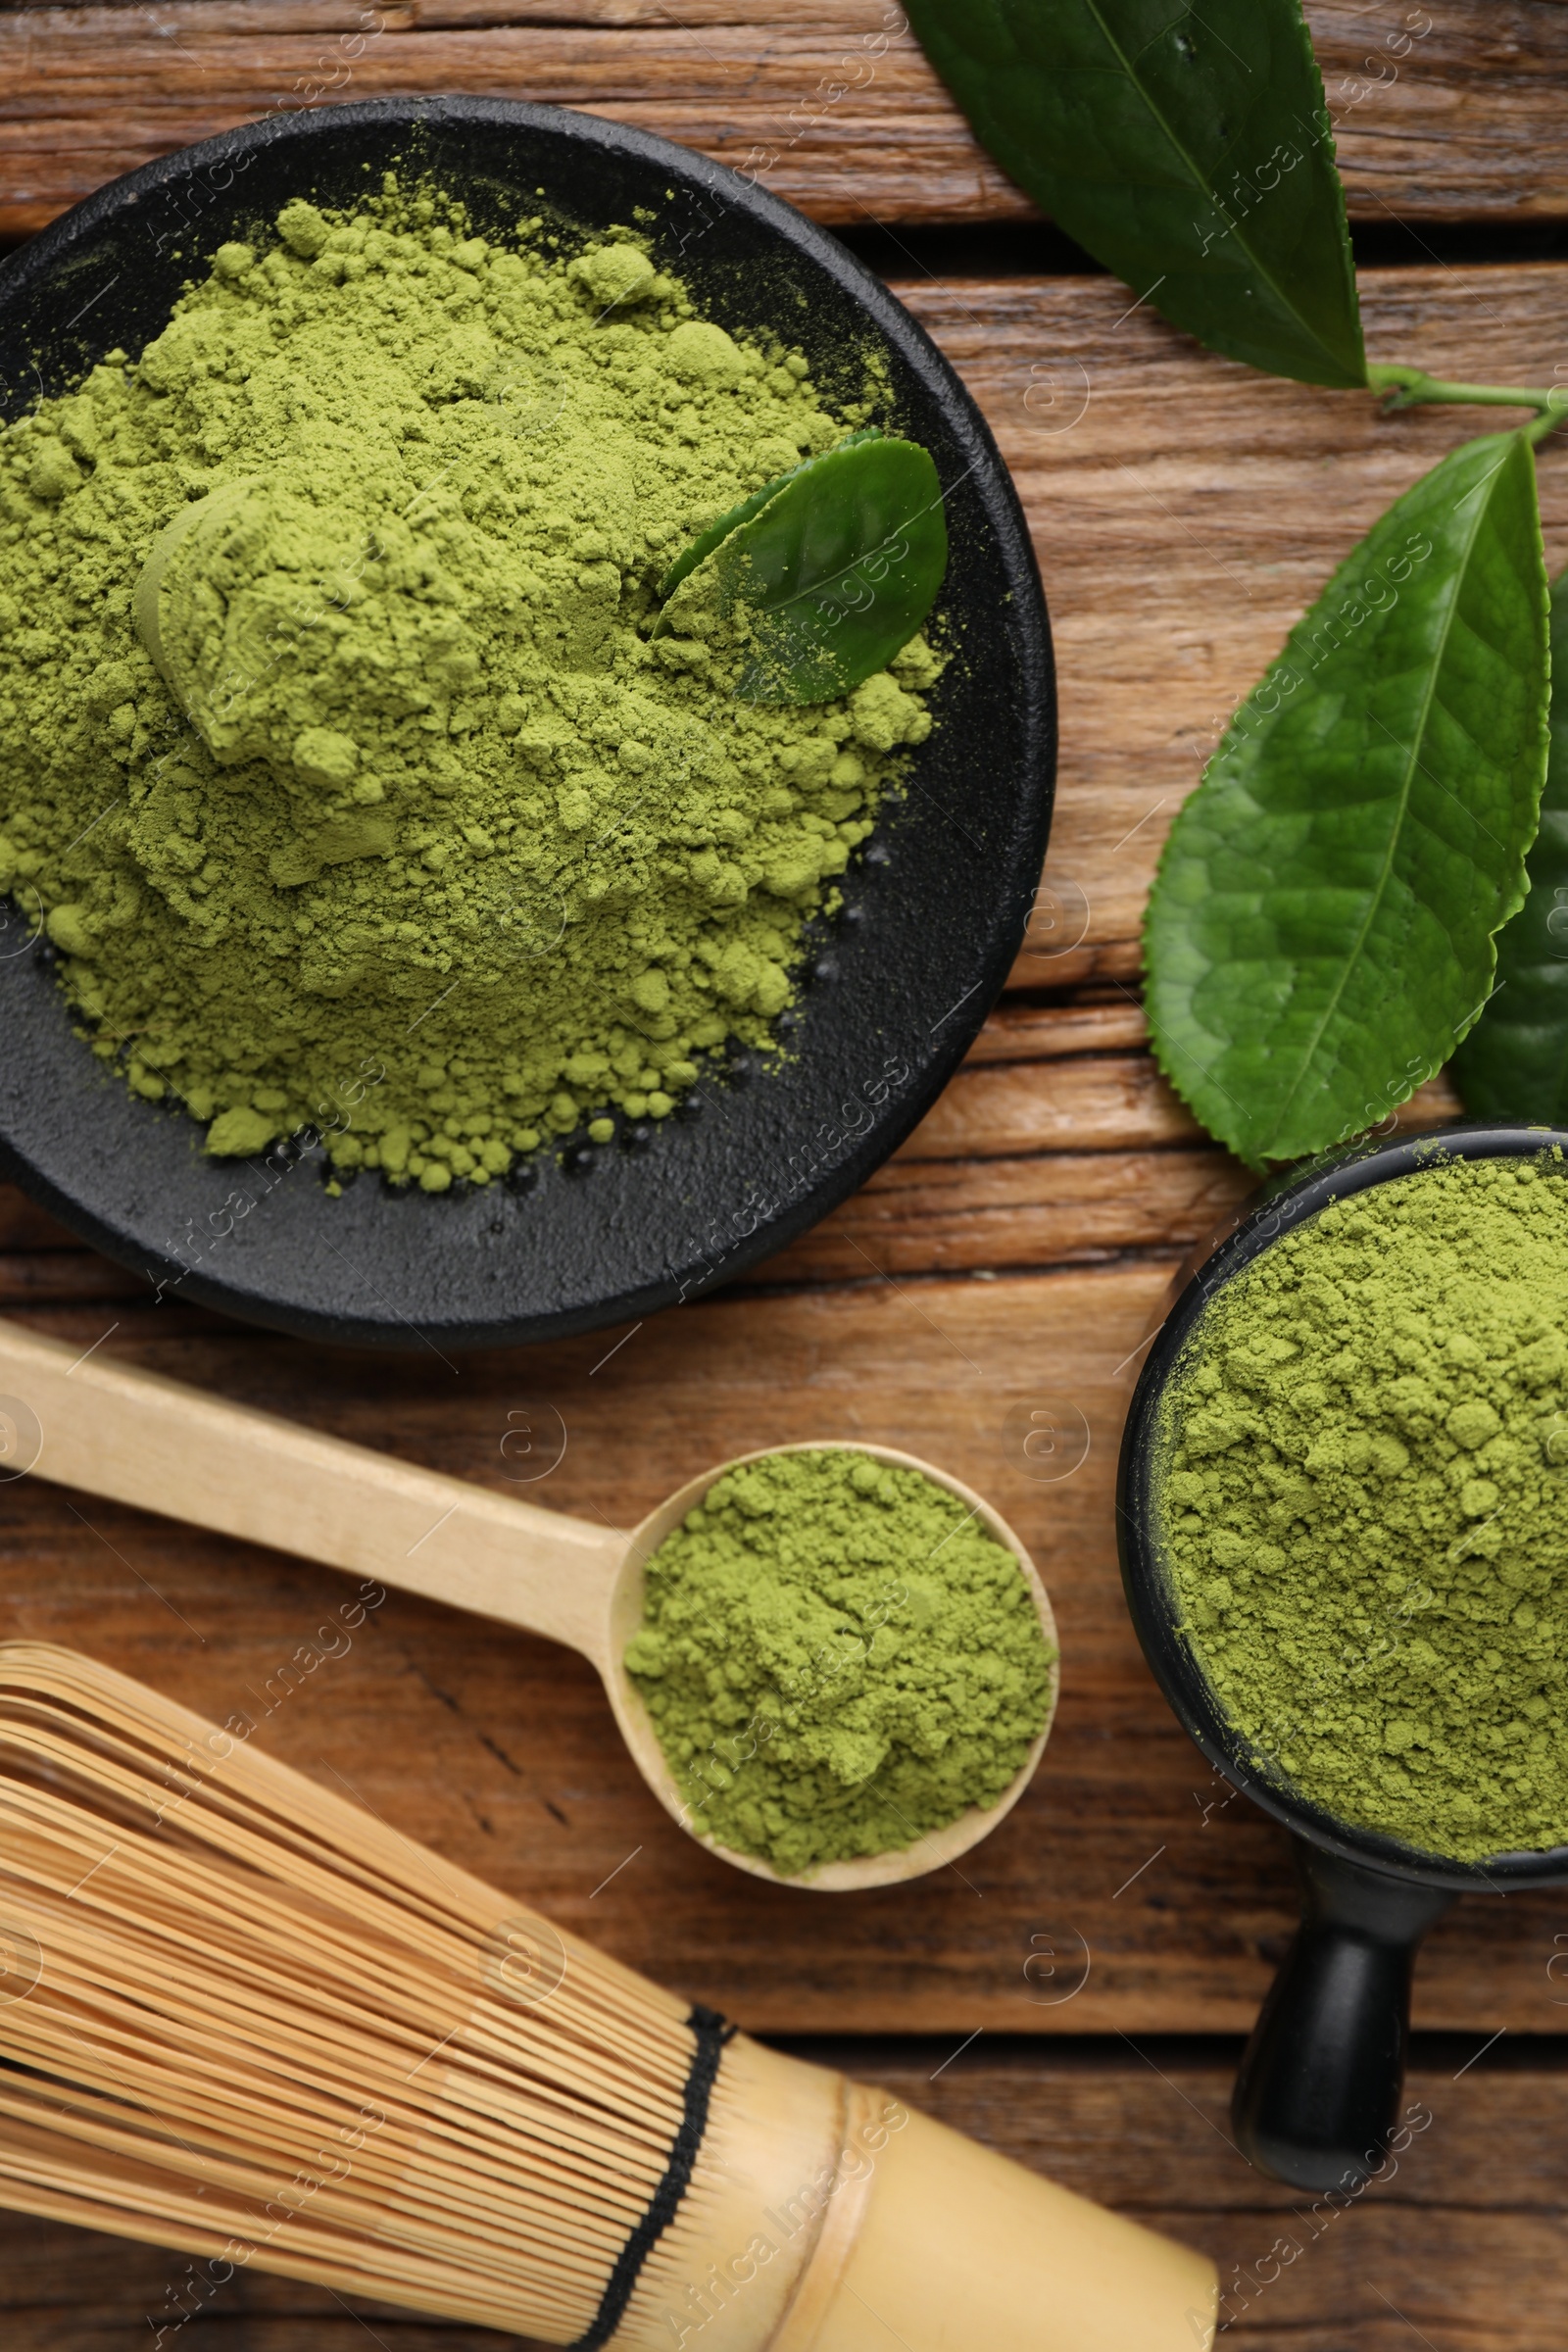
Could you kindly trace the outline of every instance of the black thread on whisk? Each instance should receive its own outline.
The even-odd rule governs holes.
[[[695,2044],[684,2091],[684,2111],[663,2175],[642,2218],[633,2229],[606,2282],[594,2322],[566,2352],[599,2352],[618,2327],[650,2252],[674,2219],[691,2178],[707,2126],[711,2092],[724,2046],[738,2030],[714,2011],[695,2005],[687,2020]]]

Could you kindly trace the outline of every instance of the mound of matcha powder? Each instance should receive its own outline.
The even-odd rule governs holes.
[[[1555,1153],[1536,1160],[1450,1160],[1359,1193],[1276,1242],[1208,1304],[1166,1403],[1166,1462],[1159,1483],[1166,1544],[1190,1638],[1217,1697],[1271,1768],[1341,1818],[1462,1861],[1568,1843],[1568,1173]]]
[[[1016,1560],[946,1491],[923,1476],[846,1449],[815,1449],[771,1456],[724,1475],[648,1563],[644,1624],[625,1653],[699,1833],[795,1876],[831,1861],[899,1850],[971,1807],[995,1803],[1020,1770],[1054,1704],[1055,1661]]]
[[[698,634],[651,636],[655,584],[682,546],[721,511],[867,419],[878,379],[866,358],[867,398],[830,416],[798,350],[733,341],[621,230],[581,248],[530,216],[508,242],[475,236],[458,205],[391,182],[348,217],[291,201],[271,236],[222,246],[141,354],[111,353],[72,396],[48,399],[0,434],[0,886],[44,924],[95,1049],[143,1097],[185,1104],[217,1153],[251,1153],[303,1125],[322,1126],[338,1172],[368,1166],[433,1191],[491,1180],[547,1139],[664,1118],[725,1037],[767,1047],[808,915],[821,908],[929,718],[917,695],[941,665],[922,642],[841,702],[783,710],[736,701],[718,650]]]

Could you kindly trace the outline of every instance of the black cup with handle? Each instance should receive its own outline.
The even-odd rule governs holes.
[[[1568,1883],[1568,1848],[1502,1853],[1469,1864],[1416,1850],[1396,1838],[1340,1820],[1295,1789],[1225,1715],[1181,1627],[1179,1603],[1163,1552],[1156,1502],[1161,1400],[1214,1294],[1283,1236],[1339,1200],[1372,1186],[1406,1179],[1441,1156],[1535,1158],[1556,1147],[1568,1155],[1568,1132],[1458,1122],[1430,1133],[1354,1146],[1264,1187],[1201,1250],[1153,1342],[1132,1401],[1122,1443],[1117,1494],[1118,1540],[1126,1599],[1146,1657],[1180,1722],[1216,1769],[1290,1831],[1302,1897],[1302,1921],[1260,2012],[1237,2077],[1232,2119],[1241,2149],[1257,2168],[1301,2189],[1354,2189],[1380,2168],[1396,2119],[1403,2079],[1413,1969],[1420,1937],[1461,1892],[1493,1893]]]

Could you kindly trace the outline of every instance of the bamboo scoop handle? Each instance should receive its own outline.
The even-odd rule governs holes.
[[[545,1636],[584,1652],[603,1673],[611,1662],[610,1603],[629,1536],[528,1504],[210,1395],[154,1373],[76,1349],[0,1320],[0,1417],[17,1425],[17,1469],[339,1568]]]

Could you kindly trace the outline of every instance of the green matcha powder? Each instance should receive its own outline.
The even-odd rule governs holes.
[[[1357,1194],[1274,1243],[1208,1304],[1166,1403],[1159,1497],[1169,1560],[1192,1644],[1221,1704],[1272,1770],[1340,1818],[1463,1861],[1568,1842],[1568,1177],[1556,1153],[1539,1160],[1452,1160]]]
[[[1017,1561],[952,1494],[923,1476],[844,1448],[770,1455],[721,1478],[648,1562],[644,1626],[625,1653],[700,1836],[767,1860],[780,1875],[800,1875],[828,1862],[901,1849],[972,1807],[996,1803],[1021,1769],[1054,1703],[1055,1661]]]
[[[434,1191],[494,1178],[548,1138],[665,1116],[725,1036],[766,1047],[803,939],[929,720],[916,693],[941,666],[921,640],[848,698],[805,710],[737,701],[719,648],[697,633],[651,638],[655,584],[680,548],[718,513],[868,417],[878,376],[866,356],[866,399],[829,415],[798,351],[740,342],[703,318],[628,230],[569,255],[540,218],[519,220],[514,247],[471,235],[459,207],[391,184],[348,218],[291,202],[270,246],[225,244],[139,358],[113,352],[71,397],[51,399],[0,433],[0,881],[48,929],[72,1002],[139,1096],[184,1103],[219,1153],[250,1153],[307,1123],[322,1127],[338,1173],[368,1166]],[[132,601],[156,541],[163,594]],[[173,552],[160,535],[179,515],[191,524]]]

